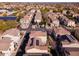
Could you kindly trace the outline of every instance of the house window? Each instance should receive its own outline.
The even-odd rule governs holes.
[[[36,40],[36,45],[39,45],[39,40]]]
[[[30,46],[34,45],[33,44],[34,38],[31,38],[31,42]]]

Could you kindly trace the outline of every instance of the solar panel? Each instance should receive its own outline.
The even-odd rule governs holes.
[[[75,40],[75,38],[71,35],[70,35],[73,40]]]
[[[73,40],[70,35],[65,35],[67,36],[69,41],[72,42],[73,42]]]
[[[71,42],[71,40],[69,40],[69,39],[66,34],[67,40],[69,42]]]

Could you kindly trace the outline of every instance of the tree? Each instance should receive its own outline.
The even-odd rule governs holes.
[[[68,9],[66,13],[68,16],[70,13],[70,11]]]
[[[46,13],[49,12],[49,9],[47,8],[42,9],[44,8],[42,8],[40,9],[42,13]]]

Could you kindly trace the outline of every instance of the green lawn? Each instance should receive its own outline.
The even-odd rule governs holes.
[[[4,31],[11,28],[15,28],[17,26],[17,22],[15,20],[11,20],[3,21],[5,20],[0,20],[0,30]]]

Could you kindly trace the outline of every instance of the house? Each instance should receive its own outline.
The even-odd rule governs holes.
[[[74,17],[79,16],[79,14],[74,13],[73,16]]]
[[[38,31],[31,31],[30,36],[30,38],[34,38],[32,37],[39,38],[42,42],[42,44],[46,44],[47,38],[47,33],[46,32]],[[39,33],[39,34],[38,35],[38,33]]]
[[[48,14],[48,23],[51,23],[51,26],[55,26],[58,27],[59,25],[58,15],[53,13],[51,14],[52,13]]]
[[[47,33],[46,32],[38,31],[31,31],[30,35],[29,38],[30,36],[28,43],[27,42],[25,50],[27,54],[28,55],[49,55],[48,48],[46,42],[47,44]]]
[[[62,47],[71,55],[69,56],[79,56],[79,44],[76,40],[76,43],[75,41],[71,43],[72,42],[67,41],[63,41],[62,43]]]
[[[51,26],[59,26],[59,20],[58,19],[54,19],[53,21],[52,19],[52,23]]]
[[[1,37],[3,38],[1,39],[4,39],[11,38],[9,39],[15,42],[18,43],[18,42],[20,38],[20,33],[19,29],[15,28],[13,28],[8,30],[7,30],[3,33]]]
[[[36,23],[40,23],[42,21],[42,17],[41,12],[40,10],[37,10],[34,21]]]
[[[63,13],[65,16],[67,13],[68,11],[70,15],[75,13],[73,12],[75,11],[69,10],[63,10],[62,14]]]
[[[76,26],[75,21],[72,20],[67,18],[66,16],[62,16],[61,18],[60,16],[60,23],[70,27],[75,27]]]
[[[21,20],[20,18],[20,27],[23,29],[25,29],[29,27],[31,20],[30,21],[28,16],[27,19],[22,18]]]
[[[56,39],[61,41],[62,45],[62,46],[65,50],[66,52],[72,56],[78,56],[79,54],[79,44],[77,40],[74,36],[72,36],[70,32],[61,27],[62,28],[55,28],[53,29],[54,35],[56,38]]]
[[[72,27],[70,26],[75,27],[76,26],[75,21],[71,20],[68,20],[66,24],[66,25]]]
[[[14,50],[15,48],[14,49],[14,45],[12,41],[12,39],[11,41],[8,37],[7,39],[0,39],[0,56],[10,56]]]
[[[33,11],[35,10],[32,10],[26,14],[21,20],[20,18],[20,27],[23,29],[27,29],[29,26],[33,18],[35,12]]]
[[[71,33],[62,27],[54,27],[53,30],[56,34],[56,36],[59,35],[66,35],[66,34],[70,35]]]
[[[68,35],[71,35],[71,33],[62,27],[54,27],[53,30],[53,34],[56,39],[58,36]]]
[[[20,41],[20,37],[21,39],[20,35],[20,31],[16,28],[12,28],[12,29],[7,30],[3,33],[1,37],[1,41],[0,42],[4,42],[2,43],[0,43],[0,46],[2,49],[1,44],[2,44],[4,50],[0,50],[2,51],[4,51],[0,53],[4,53],[4,54],[9,56],[14,53],[12,52],[16,50],[18,45]],[[7,50],[5,50],[6,47]],[[9,42],[8,43],[8,41],[9,41]]]

